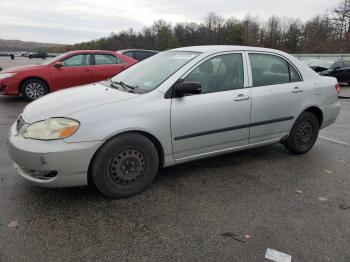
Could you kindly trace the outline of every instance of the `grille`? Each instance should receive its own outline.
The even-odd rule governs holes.
[[[24,126],[25,122],[22,116],[20,116],[17,120],[16,124],[16,128],[17,132],[21,130],[20,129]]]

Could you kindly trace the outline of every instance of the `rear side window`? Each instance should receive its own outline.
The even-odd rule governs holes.
[[[143,60],[153,55],[152,54],[152,53],[140,51],[136,52],[134,52],[134,56],[133,58],[139,61]]]
[[[106,54],[95,54],[95,64],[98,65],[103,65],[116,64],[120,64],[124,62],[122,61],[116,57],[112,55]]]
[[[123,53],[123,55],[133,58],[136,58],[134,56],[134,52],[130,51]]]
[[[80,55],[75,55],[68,58],[63,61],[64,66],[68,67],[81,66],[85,66],[90,65],[90,54],[78,54]]]
[[[272,55],[266,54],[249,54],[250,61],[252,72],[253,86],[261,86],[279,84],[301,81],[300,76],[293,66],[284,59],[280,57]]]

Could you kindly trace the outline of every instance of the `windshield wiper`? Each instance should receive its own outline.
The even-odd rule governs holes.
[[[123,82],[114,82],[112,81],[113,84],[116,84],[122,86],[123,88],[133,92],[137,91],[136,90],[137,86],[133,86],[126,84]]]

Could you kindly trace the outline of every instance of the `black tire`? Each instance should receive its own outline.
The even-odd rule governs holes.
[[[100,192],[101,192],[106,196],[113,198],[121,198],[131,196],[144,191],[153,181],[157,174],[159,162],[159,158],[157,150],[153,143],[145,137],[139,134],[130,133],[117,136],[106,142],[98,151],[93,159],[91,171],[91,179]]]
[[[286,148],[291,152],[295,154],[303,154],[309,151],[314,145],[317,139],[319,131],[319,122],[317,117],[313,113],[309,112],[303,112],[297,119],[293,126],[285,144]]]
[[[49,93],[49,89],[46,83],[40,79],[32,78],[33,79],[29,79],[23,82],[20,89],[22,95],[26,100],[31,101],[35,100]]]

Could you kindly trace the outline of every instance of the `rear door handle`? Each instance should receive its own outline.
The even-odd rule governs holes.
[[[248,95],[242,94],[238,94],[236,98],[235,97],[234,101],[240,101],[249,100],[250,97]]]
[[[292,93],[299,93],[303,92],[303,89],[302,89],[298,87],[294,87],[294,90],[293,88]]]

